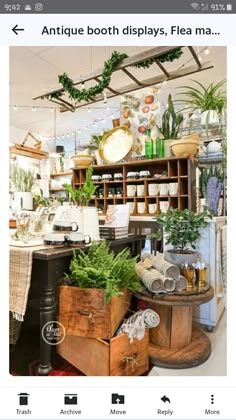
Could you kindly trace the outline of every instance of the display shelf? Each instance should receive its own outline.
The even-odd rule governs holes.
[[[73,172],[71,171],[66,171],[68,172],[63,172],[51,173],[51,174],[50,176],[54,178],[55,177],[71,176],[73,175]]]
[[[57,189],[50,188],[49,191],[53,193],[65,191],[65,188],[55,188]]]
[[[113,177],[115,173],[122,173],[124,180],[98,181],[93,182],[103,189],[104,196],[101,198],[94,198],[95,205],[98,206],[102,199],[105,212],[108,205],[112,203],[116,204],[123,203],[133,203],[134,209],[132,215],[146,217],[152,217],[153,213],[149,213],[149,204],[156,204],[157,209],[156,214],[160,213],[160,203],[167,202],[170,207],[182,209],[187,208],[195,210],[195,189],[194,191],[195,179],[196,165],[191,159],[171,157],[169,158],[155,159],[125,162],[112,165],[93,165],[93,175],[111,174]],[[173,182],[178,183],[178,193],[175,195],[165,194],[167,195],[149,195],[149,184],[167,184]],[[85,183],[87,169],[83,168],[73,170],[73,187],[79,187]],[[128,196],[127,191],[128,185],[144,185],[144,196]],[[147,169],[150,173],[150,178],[127,179],[128,172],[138,172]],[[110,187],[122,189],[123,197],[108,197]],[[143,214],[137,212],[139,202],[144,202],[145,210]],[[153,176],[156,175],[164,172],[168,175],[159,178]]]

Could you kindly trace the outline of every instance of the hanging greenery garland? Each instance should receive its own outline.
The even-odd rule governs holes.
[[[47,96],[47,100],[53,98],[57,99],[64,95],[64,91],[69,95],[69,98],[74,100],[78,102],[84,101],[89,102],[94,100],[97,95],[102,93],[110,84],[112,74],[115,70],[119,63],[129,56],[124,53],[120,53],[116,51],[113,51],[111,58],[104,62],[104,66],[100,81],[97,84],[97,85],[88,89],[77,89],[74,85],[73,79],[70,79],[66,73],[58,76],[58,80],[62,85],[64,90],[61,92],[57,92]],[[160,56],[156,57],[162,63],[166,61],[172,61],[179,58],[183,53],[180,47],[178,49]],[[154,63],[155,59],[156,58],[149,59],[135,65],[133,67],[146,69],[150,67]]]

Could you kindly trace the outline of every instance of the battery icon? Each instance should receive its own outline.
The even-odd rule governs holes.
[[[232,11],[232,4],[227,4],[226,7],[227,12],[228,11]]]

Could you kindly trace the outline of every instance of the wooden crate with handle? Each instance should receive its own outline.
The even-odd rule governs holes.
[[[129,307],[131,297],[130,292],[126,289],[120,290],[123,294],[113,297],[108,305],[105,302],[105,289],[88,288],[82,289],[78,287],[70,286],[60,286],[60,292],[59,315],[59,322],[64,326],[67,335],[72,336],[100,338],[107,340],[113,336],[117,328],[123,319]]]
[[[148,353],[149,335],[149,331],[146,331],[143,339],[141,340],[135,339],[131,344],[127,335],[123,334],[113,337],[109,342],[99,339],[82,337],[70,336],[67,335],[63,341],[57,346],[57,352],[66,360],[86,375],[89,376],[137,376],[141,375],[147,371],[149,367],[149,357]]]

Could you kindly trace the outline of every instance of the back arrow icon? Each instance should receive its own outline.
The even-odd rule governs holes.
[[[12,31],[17,35],[18,35],[18,31],[24,31],[24,29],[22,28],[18,28],[18,24],[16,25],[12,28]]]

